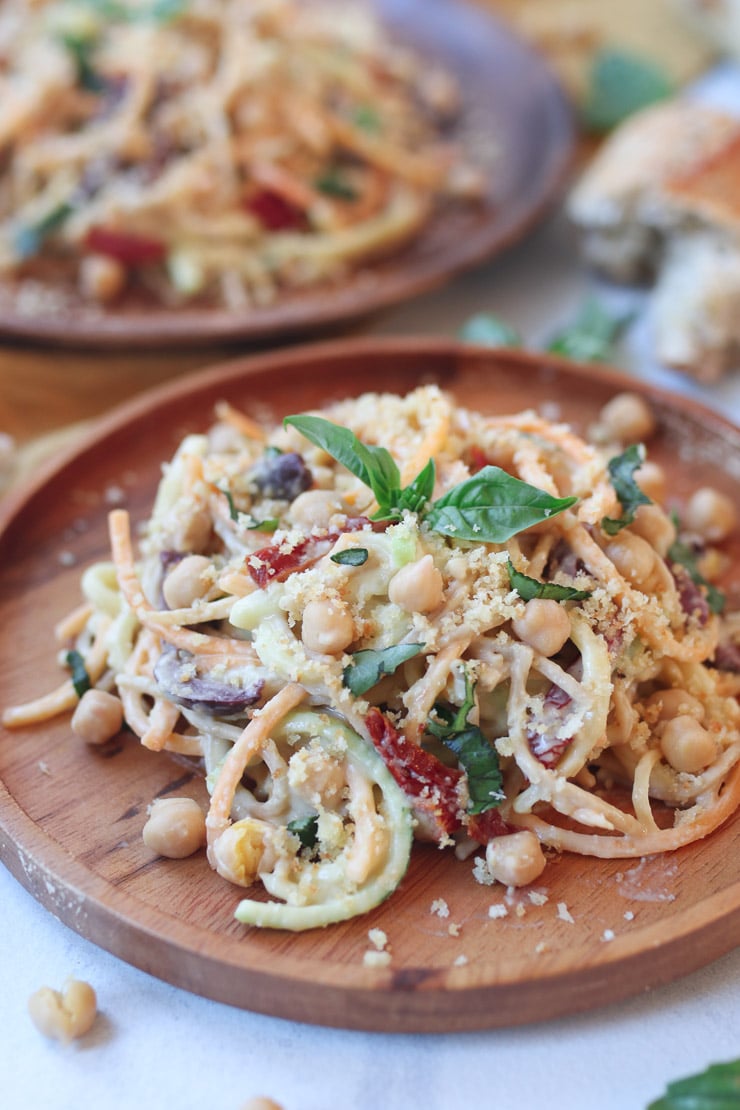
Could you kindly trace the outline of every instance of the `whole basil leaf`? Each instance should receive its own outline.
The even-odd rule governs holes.
[[[691,548],[680,540],[675,540],[668,550],[667,557],[669,562],[678,564],[684,568],[695,585],[705,588],[706,592],[706,600],[711,611],[717,614],[724,612],[726,601],[724,594],[707,580],[699,571],[696,557]]]
[[[507,570],[511,587],[517,591],[523,600],[528,601],[536,598],[553,599],[558,601],[571,600],[585,600],[591,596],[591,592],[550,582],[543,582],[523,574],[515,569],[509,559],[507,563]]]
[[[343,671],[343,684],[356,696],[360,696],[375,685],[383,675],[392,675],[402,663],[414,657],[424,650],[425,644],[416,643],[394,645],[385,649],[364,649],[353,654],[352,661]]]
[[[640,505],[652,503],[636,482],[633,474],[645,461],[645,449],[643,445],[632,445],[620,455],[611,459],[608,464],[611,481],[623,511],[621,517],[617,519],[604,517],[601,522],[602,530],[609,535],[614,535],[633,522],[637,509]]]
[[[82,698],[85,693],[92,688],[92,683],[86,668],[83,656],[76,650],[69,650],[65,656],[65,662],[71,672],[72,683],[78,698]]]
[[[308,848],[314,848],[318,840],[318,815],[311,815],[291,820],[287,825],[287,830],[298,837],[302,846]]]
[[[352,547],[335,553],[330,556],[330,560],[340,565],[357,566],[364,565],[368,558],[368,553],[367,549],[359,547]]]
[[[650,1103],[646,1110],[736,1110],[740,1103],[740,1059],[725,1063],[711,1065],[704,1072],[669,1083],[664,1096]]]
[[[551,338],[546,347],[548,352],[584,362],[601,362],[608,361],[613,353],[614,344],[624,327],[631,320],[631,314],[616,316],[612,315],[594,298],[588,298],[583,304],[574,321]]]
[[[283,423],[294,427],[308,440],[328,453],[372,490],[381,508],[391,508],[394,498],[400,490],[401,479],[399,470],[391,455],[385,448],[365,445],[348,429],[317,416],[306,414],[296,414],[285,418]]]
[[[471,478],[454,487],[429,507],[425,519],[433,530],[453,538],[482,542],[503,543],[522,530],[555,516],[576,503],[577,497],[557,498],[512,476],[497,466],[487,465]]]
[[[523,346],[523,340],[520,334],[504,321],[489,313],[478,313],[469,318],[460,329],[460,338],[467,343],[493,347],[518,348]]]

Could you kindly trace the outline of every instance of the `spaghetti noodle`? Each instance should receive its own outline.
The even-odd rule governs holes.
[[[369,394],[267,429],[223,403],[210,433],[186,437],[164,474],[137,554],[126,511],[110,513],[111,562],[90,567],[81,580],[86,603],[59,626],[84,661],[91,684],[120,696],[126,720],[146,747],[201,760],[211,798],[206,824],[209,862],[224,878],[244,888],[260,882],[272,900],[244,899],[235,912],[244,923],[293,929],[313,928],[367,911],[392,892],[405,873],[413,833],[459,851],[483,844],[490,876],[515,885],[532,882],[546,865],[542,847],[611,859],[668,851],[708,835],[740,804],[740,675],[720,661],[721,599],[682,561],[674,521],[638,488],[644,452],[634,447],[609,460],[566,428],[528,413],[491,419],[459,408],[432,385],[403,397]],[[4,712],[5,726],[25,725],[69,708],[73,695],[69,681],[55,694]]]

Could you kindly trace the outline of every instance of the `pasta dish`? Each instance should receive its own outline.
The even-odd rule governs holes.
[[[648,470],[643,446],[602,449],[532,412],[490,418],[461,408],[434,385],[404,395],[367,394],[268,428],[223,401],[209,433],[188,435],[166,467],[137,548],[126,510],[110,512],[111,560],[88,567],[82,578],[83,603],[58,626],[72,675],[57,691],[3,714],[6,727],[29,725],[76,706],[82,738],[99,744],[127,723],[145,747],[201,762],[211,802],[190,851],[206,840],[209,865],[231,883],[267,893],[240,901],[235,916],[245,924],[302,930],[353,917],[381,903],[403,879],[414,837],[430,840],[464,858],[478,850],[477,874],[515,887],[536,881],[553,851],[613,859],[669,851],[707,836],[740,804],[740,672],[736,619],[721,614],[725,599],[707,580],[681,527],[639,484]]]
[[[133,285],[161,304],[175,306],[195,299],[236,309],[270,303],[283,290],[329,281],[373,258],[394,251],[420,232],[442,197],[478,197],[483,176],[466,163],[449,134],[459,107],[458,87],[447,72],[395,43],[366,4],[327,0],[6,0],[0,11],[0,273],[6,280],[73,288],[94,304],[112,304]]]

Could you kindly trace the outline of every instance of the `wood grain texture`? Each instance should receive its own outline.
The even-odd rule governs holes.
[[[574,151],[574,127],[565,97],[540,55],[487,12],[456,0],[372,0],[394,38],[444,66],[459,79],[463,96],[462,111],[448,138],[462,145],[485,174],[489,185],[480,203],[444,203],[414,241],[387,257],[375,259],[331,284],[285,292],[274,303],[236,311],[193,302],[176,309],[160,306],[147,291],[134,289],[110,309],[91,306],[67,288],[68,305],[51,312],[48,306],[22,313],[14,287],[0,285],[0,333],[61,346],[95,346],[100,348],[186,346],[196,343],[302,335],[357,319],[437,287],[456,274],[491,257],[521,236],[556,198]]]
[[[415,847],[409,872],[394,896],[367,917],[298,936],[243,927],[231,917],[240,893],[211,872],[202,854],[182,861],[155,860],[140,839],[147,806],[156,795],[185,794],[206,801],[201,777],[185,762],[147,752],[128,736],[91,751],[72,737],[66,717],[0,737],[0,858],[40,901],[75,930],[144,970],[195,992],[242,1007],[310,1022],[366,1029],[443,1031],[514,1025],[601,1006],[685,974],[734,947],[740,934],[740,820],[734,818],[706,841],[666,856],[630,861],[605,861],[563,856],[550,865],[534,888],[548,899],[536,906],[525,889],[512,896],[505,919],[491,919],[488,906],[503,902],[504,889],[477,885],[467,863],[432,847]],[[135,400],[104,420],[81,447],[7,500],[0,536],[0,704],[24,700],[58,682],[51,625],[77,602],[80,569],[105,554],[106,491],[119,486],[136,521],[147,515],[160,467],[184,433],[208,426],[214,402],[223,397],[255,414],[278,416],[370,388],[403,391],[435,379],[464,405],[501,413],[549,402],[582,431],[607,398],[626,385],[652,396],[661,424],[650,453],[669,469],[673,497],[707,481],[736,496],[740,461],[740,433],[720,417],[599,368],[574,367],[540,355],[476,350],[445,341],[346,341],[244,360],[178,381]],[[363,967],[369,928],[385,930],[393,958],[388,968]],[[736,542],[724,587],[740,603],[740,546]],[[443,897],[450,910],[446,919],[431,913],[432,902]],[[558,916],[558,903],[565,903],[573,921]]]

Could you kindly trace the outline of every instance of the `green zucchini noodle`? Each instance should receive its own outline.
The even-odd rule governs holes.
[[[371,911],[403,881],[414,835],[465,856],[480,846],[489,880],[527,886],[543,872],[547,849],[612,859],[668,851],[709,835],[740,803],[740,674],[722,662],[740,630],[736,614],[718,616],[717,593],[680,559],[679,524],[660,506],[636,495],[644,454],[590,445],[568,428],[528,413],[491,418],[465,409],[433,385],[402,396],[369,393],[270,428],[223,401],[207,434],[187,434],[163,474],[136,550],[125,510],[110,513],[111,560],[88,567],[82,575],[83,602],[56,629],[62,645],[81,656],[94,689],[111,695],[144,747],[193,760],[202,770],[210,799],[204,830],[208,862],[227,882],[251,892],[235,908],[244,925],[300,930],[323,926]],[[69,679],[57,691],[3,713],[7,728],[32,724],[75,707],[79,693]]]
[[[171,308],[196,299],[238,310],[271,304],[283,291],[335,281],[365,262],[398,250],[416,236],[442,203],[479,201],[484,178],[450,138],[449,124],[459,115],[461,99],[455,80],[435,63],[400,46],[364,0],[5,0],[0,11],[0,275],[32,291],[36,284],[100,304],[113,303],[132,287]]]

